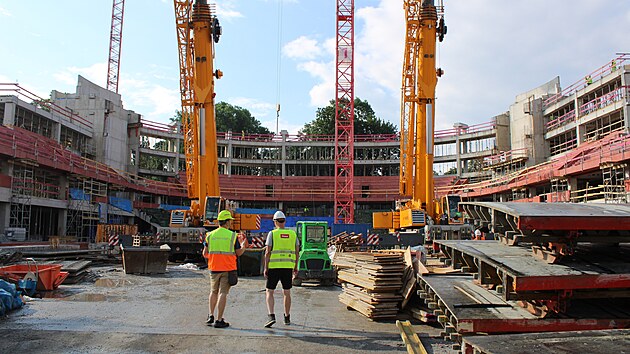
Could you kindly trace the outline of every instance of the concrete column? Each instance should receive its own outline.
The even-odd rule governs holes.
[[[281,151],[280,162],[281,160],[281,175],[283,179],[286,177],[286,147],[287,143],[288,131],[284,130],[281,131],[282,136]]]
[[[622,112],[625,125],[625,130],[627,133],[630,132],[630,88],[626,87],[630,85],[630,71],[627,70],[628,66],[622,66],[623,70],[621,77],[621,83],[622,89],[626,91],[622,94],[625,99],[626,104],[623,105]]]
[[[576,127],[576,141],[577,147],[581,146],[581,144],[584,140],[583,127],[582,127],[578,124]],[[575,116],[576,123],[581,117],[579,110],[579,106],[580,106],[578,97],[579,97],[577,91],[574,95]]]
[[[576,177],[567,177],[568,188],[569,192],[576,191],[578,190],[578,181]]]
[[[66,236],[67,223],[68,209],[57,209],[59,210],[58,217],[58,224],[57,235],[60,236]]]
[[[4,116],[2,117],[2,121],[3,125],[14,125],[15,121],[16,102],[5,102]]]
[[[462,131],[458,131],[455,141],[456,147],[456,154],[457,176],[461,176],[462,174],[462,162],[461,157],[462,153],[460,136],[461,132]]]
[[[227,140],[226,154],[225,155],[227,159],[227,164],[226,169],[227,169],[226,173],[227,175],[231,175],[231,170],[233,155],[232,157],[233,142],[231,138],[232,136],[231,131],[229,131],[226,136]]]

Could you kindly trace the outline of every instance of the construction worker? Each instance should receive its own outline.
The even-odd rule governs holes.
[[[225,322],[223,316],[229,291],[231,287],[229,280],[229,273],[237,271],[237,256],[241,256],[248,245],[246,236],[242,234],[237,234],[229,229],[233,218],[229,210],[223,210],[218,215],[217,220],[220,227],[211,232],[207,232],[202,253],[204,257],[208,259],[208,268],[211,272],[211,291],[209,295],[209,313],[206,322],[208,326],[214,325],[215,328],[224,328],[229,326],[229,323]],[[216,322],[214,314],[218,303],[218,314]]]
[[[290,319],[292,278],[297,274],[297,260],[299,257],[299,241],[295,232],[292,230],[285,229],[286,217],[282,211],[277,211],[273,217],[275,229],[269,232],[266,242],[266,247],[264,267],[264,275],[266,279],[266,301],[268,312],[268,320],[264,326],[268,328],[272,326],[276,323],[274,308],[274,292],[279,281],[282,283],[284,303],[284,325],[290,325]]]
[[[611,62],[611,72],[615,72],[617,68],[616,61],[614,58]]]
[[[593,83],[592,78],[590,75],[586,75],[588,76],[585,76],[585,81],[587,85],[591,85]]]

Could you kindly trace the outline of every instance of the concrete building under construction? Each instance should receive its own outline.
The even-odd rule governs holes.
[[[0,231],[10,240],[45,240],[50,236],[71,236],[82,242],[94,241],[98,224],[138,224],[141,231],[150,232],[164,223],[169,209],[188,205],[184,170],[183,135],[180,126],[147,121],[138,113],[124,109],[120,95],[107,90],[79,76],[75,94],[52,91],[50,99],[43,99],[17,84],[2,84],[0,100]],[[435,132],[436,194],[457,193],[469,200],[511,201],[628,203],[630,187],[630,107],[630,68],[624,55],[590,73],[588,82],[581,80],[563,89],[558,77],[516,97],[507,110],[478,125],[456,124],[453,129]],[[240,208],[259,210],[282,209],[291,215],[332,216],[334,201],[334,136],[295,136],[284,131],[276,135],[252,135],[235,132],[218,132],[220,185],[223,196],[239,203]],[[397,135],[355,136],[354,155],[355,222],[370,223],[372,211],[392,209],[398,196],[400,141]]]

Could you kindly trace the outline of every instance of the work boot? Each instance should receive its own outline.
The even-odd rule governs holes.
[[[217,328],[224,328],[229,327],[229,323],[225,322],[224,319],[220,319],[222,320],[218,320],[214,323],[214,327]]]
[[[207,319],[205,323],[207,324],[205,325],[211,326],[214,322],[214,316],[209,314]]]
[[[268,320],[265,325],[264,327],[269,328],[273,326],[276,322],[275,314],[269,314],[268,316]]]
[[[290,325],[291,321],[290,323],[290,315],[284,315],[284,324],[286,325]]]

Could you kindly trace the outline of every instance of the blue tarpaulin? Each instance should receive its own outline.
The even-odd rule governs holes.
[[[285,226],[289,228],[295,228],[297,221],[323,221],[327,222],[329,227],[333,224],[335,218],[331,217],[312,217],[302,216],[294,217],[288,216],[286,220]],[[260,232],[267,233],[274,229],[274,225],[273,220],[267,219],[261,219],[261,226],[260,230],[254,230],[251,232]]]
[[[113,197],[109,197],[109,204],[110,204],[120,209],[128,212],[132,212],[133,210],[133,205],[131,200],[123,198]]]
[[[250,208],[236,208],[235,212],[242,214],[257,214],[262,216],[263,215],[272,215],[278,210],[276,209],[270,209]]]
[[[22,307],[23,303],[16,289],[15,285],[7,282],[3,280],[0,280],[0,315],[4,315],[8,311]]]
[[[76,200],[90,200],[90,196],[86,194],[85,193],[82,189],[72,188],[70,188],[69,194],[71,199]]]
[[[361,232],[363,239],[367,240],[368,232],[372,225],[370,224],[335,224],[331,226],[331,235],[333,236],[339,234],[343,232],[359,234]]]

